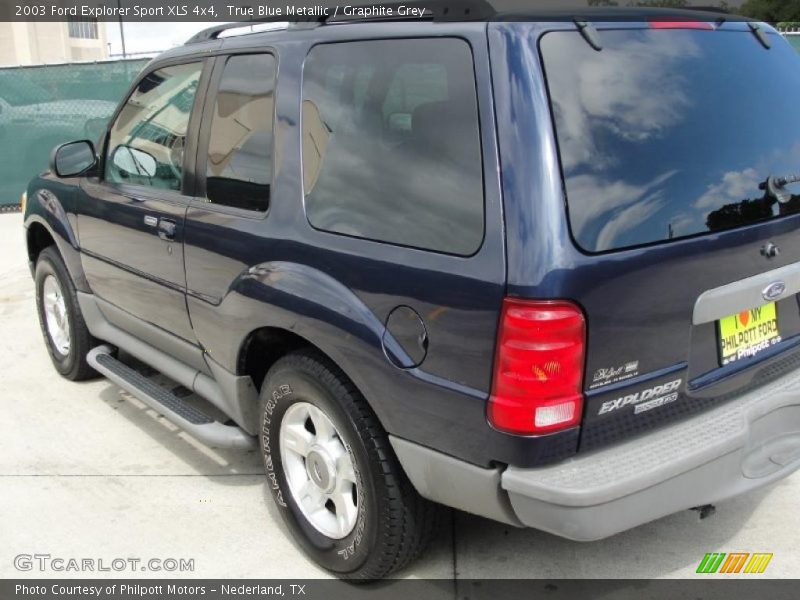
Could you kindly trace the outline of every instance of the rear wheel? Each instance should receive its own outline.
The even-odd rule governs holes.
[[[406,565],[421,553],[436,533],[441,508],[421,498],[412,487],[393,453],[386,434],[362,396],[338,368],[317,352],[303,351],[288,355],[276,363],[266,376],[261,393],[263,414],[260,442],[269,484],[280,513],[297,540],[309,556],[322,566],[343,578],[365,580],[381,578]]]
[[[59,373],[68,379],[76,381],[96,377],[97,373],[91,368],[85,357],[94,344],[79,308],[76,291],[63,261],[55,247],[51,246],[42,251],[37,260],[35,272],[35,285],[38,316],[45,343],[54,366]]]

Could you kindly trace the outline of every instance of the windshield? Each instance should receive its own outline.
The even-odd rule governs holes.
[[[551,32],[542,37],[540,44],[555,121],[573,237],[585,251],[602,252],[734,228],[800,211],[800,196],[790,194],[786,204],[759,188],[770,175],[783,176],[800,173],[800,56],[785,40],[771,34],[772,50],[765,49],[749,31],[643,30],[601,31],[602,51],[596,51],[576,32]],[[800,185],[788,188],[800,195]]]

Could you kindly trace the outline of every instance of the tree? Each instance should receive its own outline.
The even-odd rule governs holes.
[[[800,20],[800,0],[748,0],[741,7],[740,12],[742,15],[773,23],[785,21],[795,22]]]

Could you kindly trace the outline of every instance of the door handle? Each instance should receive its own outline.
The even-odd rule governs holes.
[[[169,219],[165,218],[161,218],[158,222],[158,234],[161,239],[172,241],[173,240],[177,229],[177,225],[176,221]]]
[[[150,227],[156,227],[158,224],[158,218],[154,216],[146,215],[148,216],[144,216],[144,224]]]

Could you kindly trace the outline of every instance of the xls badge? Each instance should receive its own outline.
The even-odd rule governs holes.
[[[589,388],[593,389],[619,382],[636,377],[639,372],[639,360],[634,360],[618,366],[601,368],[596,371],[593,376]]]
[[[623,396],[616,399],[604,402],[599,409],[598,415],[602,415],[631,405],[635,405],[635,414],[639,414],[675,401],[678,397],[677,391],[682,383],[682,379],[676,379],[676,380],[649,388],[645,390]]]

